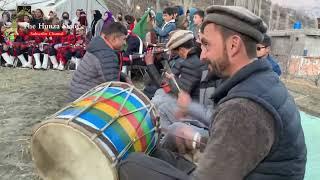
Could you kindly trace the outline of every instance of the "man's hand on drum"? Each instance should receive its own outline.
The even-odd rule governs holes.
[[[192,100],[190,96],[187,92],[182,91],[178,94],[177,105],[178,107],[176,112],[175,114],[177,119],[181,119],[186,117],[188,113],[188,108],[192,101]]]
[[[201,137],[199,133],[189,125],[182,123],[175,123],[169,127],[168,134],[166,138],[166,145],[171,147],[170,149],[179,153],[184,154],[192,151],[197,148],[196,147],[197,143],[199,143]]]

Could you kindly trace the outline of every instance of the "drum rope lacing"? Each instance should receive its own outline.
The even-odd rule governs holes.
[[[136,142],[148,135],[154,132],[159,128],[157,127],[156,126],[147,133],[142,136],[139,137],[137,136],[133,139],[132,140],[119,154],[116,158],[114,163],[112,164],[114,165],[118,164],[117,163],[125,154]],[[145,121],[147,116],[145,115],[143,120],[139,123],[139,125],[137,129],[137,131],[140,131],[141,129],[140,127],[144,121]],[[149,143],[144,153],[148,154],[151,153],[147,151],[150,151],[150,145],[153,143]],[[150,109],[148,109],[148,113],[145,114],[147,114],[151,113],[149,112],[154,108],[154,104],[153,106],[152,104]],[[157,137],[155,136],[154,135],[151,141],[152,142],[154,142],[155,139],[153,139]],[[150,107],[150,105],[146,106],[144,107],[146,108]]]
[[[48,117],[47,119],[49,119],[53,118],[57,116],[66,110],[71,107],[74,107],[74,105],[86,97],[90,95],[92,95],[98,92],[102,89],[101,87],[97,87],[93,89],[91,93],[91,91],[88,91],[88,92],[84,94],[76,100],[75,101],[71,103],[67,106],[54,114],[53,115]],[[79,116],[77,115],[72,118],[71,118],[67,121],[67,125],[76,118]],[[92,103],[94,104],[91,104],[84,108],[86,110],[96,104],[97,103]],[[104,89],[104,90],[108,88],[109,86],[110,88],[111,83],[111,81]],[[77,114],[81,115],[83,112],[81,111]],[[99,96],[97,96],[98,100],[100,98],[102,94]],[[117,95],[120,93],[115,94]]]

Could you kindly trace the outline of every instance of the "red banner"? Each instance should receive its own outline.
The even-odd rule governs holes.
[[[60,32],[41,32],[37,31],[35,32],[30,32],[29,35],[32,36],[38,36],[45,37],[52,36],[50,37],[61,36],[65,36],[66,34],[67,33],[62,31]]]

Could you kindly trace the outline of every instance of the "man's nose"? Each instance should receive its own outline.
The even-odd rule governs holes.
[[[203,50],[200,55],[200,60],[202,61],[206,61],[207,59],[207,58],[206,54]]]

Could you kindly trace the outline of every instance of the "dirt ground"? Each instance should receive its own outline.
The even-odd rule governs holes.
[[[37,123],[43,120],[48,116],[54,113],[63,107],[64,107],[67,94],[69,80],[71,76],[71,72],[45,71],[38,71],[19,69],[14,69],[2,68],[0,66],[0,148],[0,180],[33,180],[38,178],[34,173],[31,161],[30,148],[29,144],[32,132],[32,127]]]
[[[32,129],[34,125],[43,120],[50,115],[64,107],[68,91],[68,85],[72,72],[46,71],[38,71],[19,69],[10,69],[0,67],[0,180],[32,180],[39,179],[35,173],[31,160],[30,149],[30,140],[32,133]],[[297,101],[300,106],[311,110],[308,112],[316,112],[320,116],[320,89],[296,80],[287,80],[286,83],[290,88]]]
[[[308,81],[301,79],[283,79],[284,82],[290,90],[292,94],[295,98],[295,100],[298,105],[300,109],[310,114],[315,116],[320,117],[320,87],[317,87],[312,83]]]

